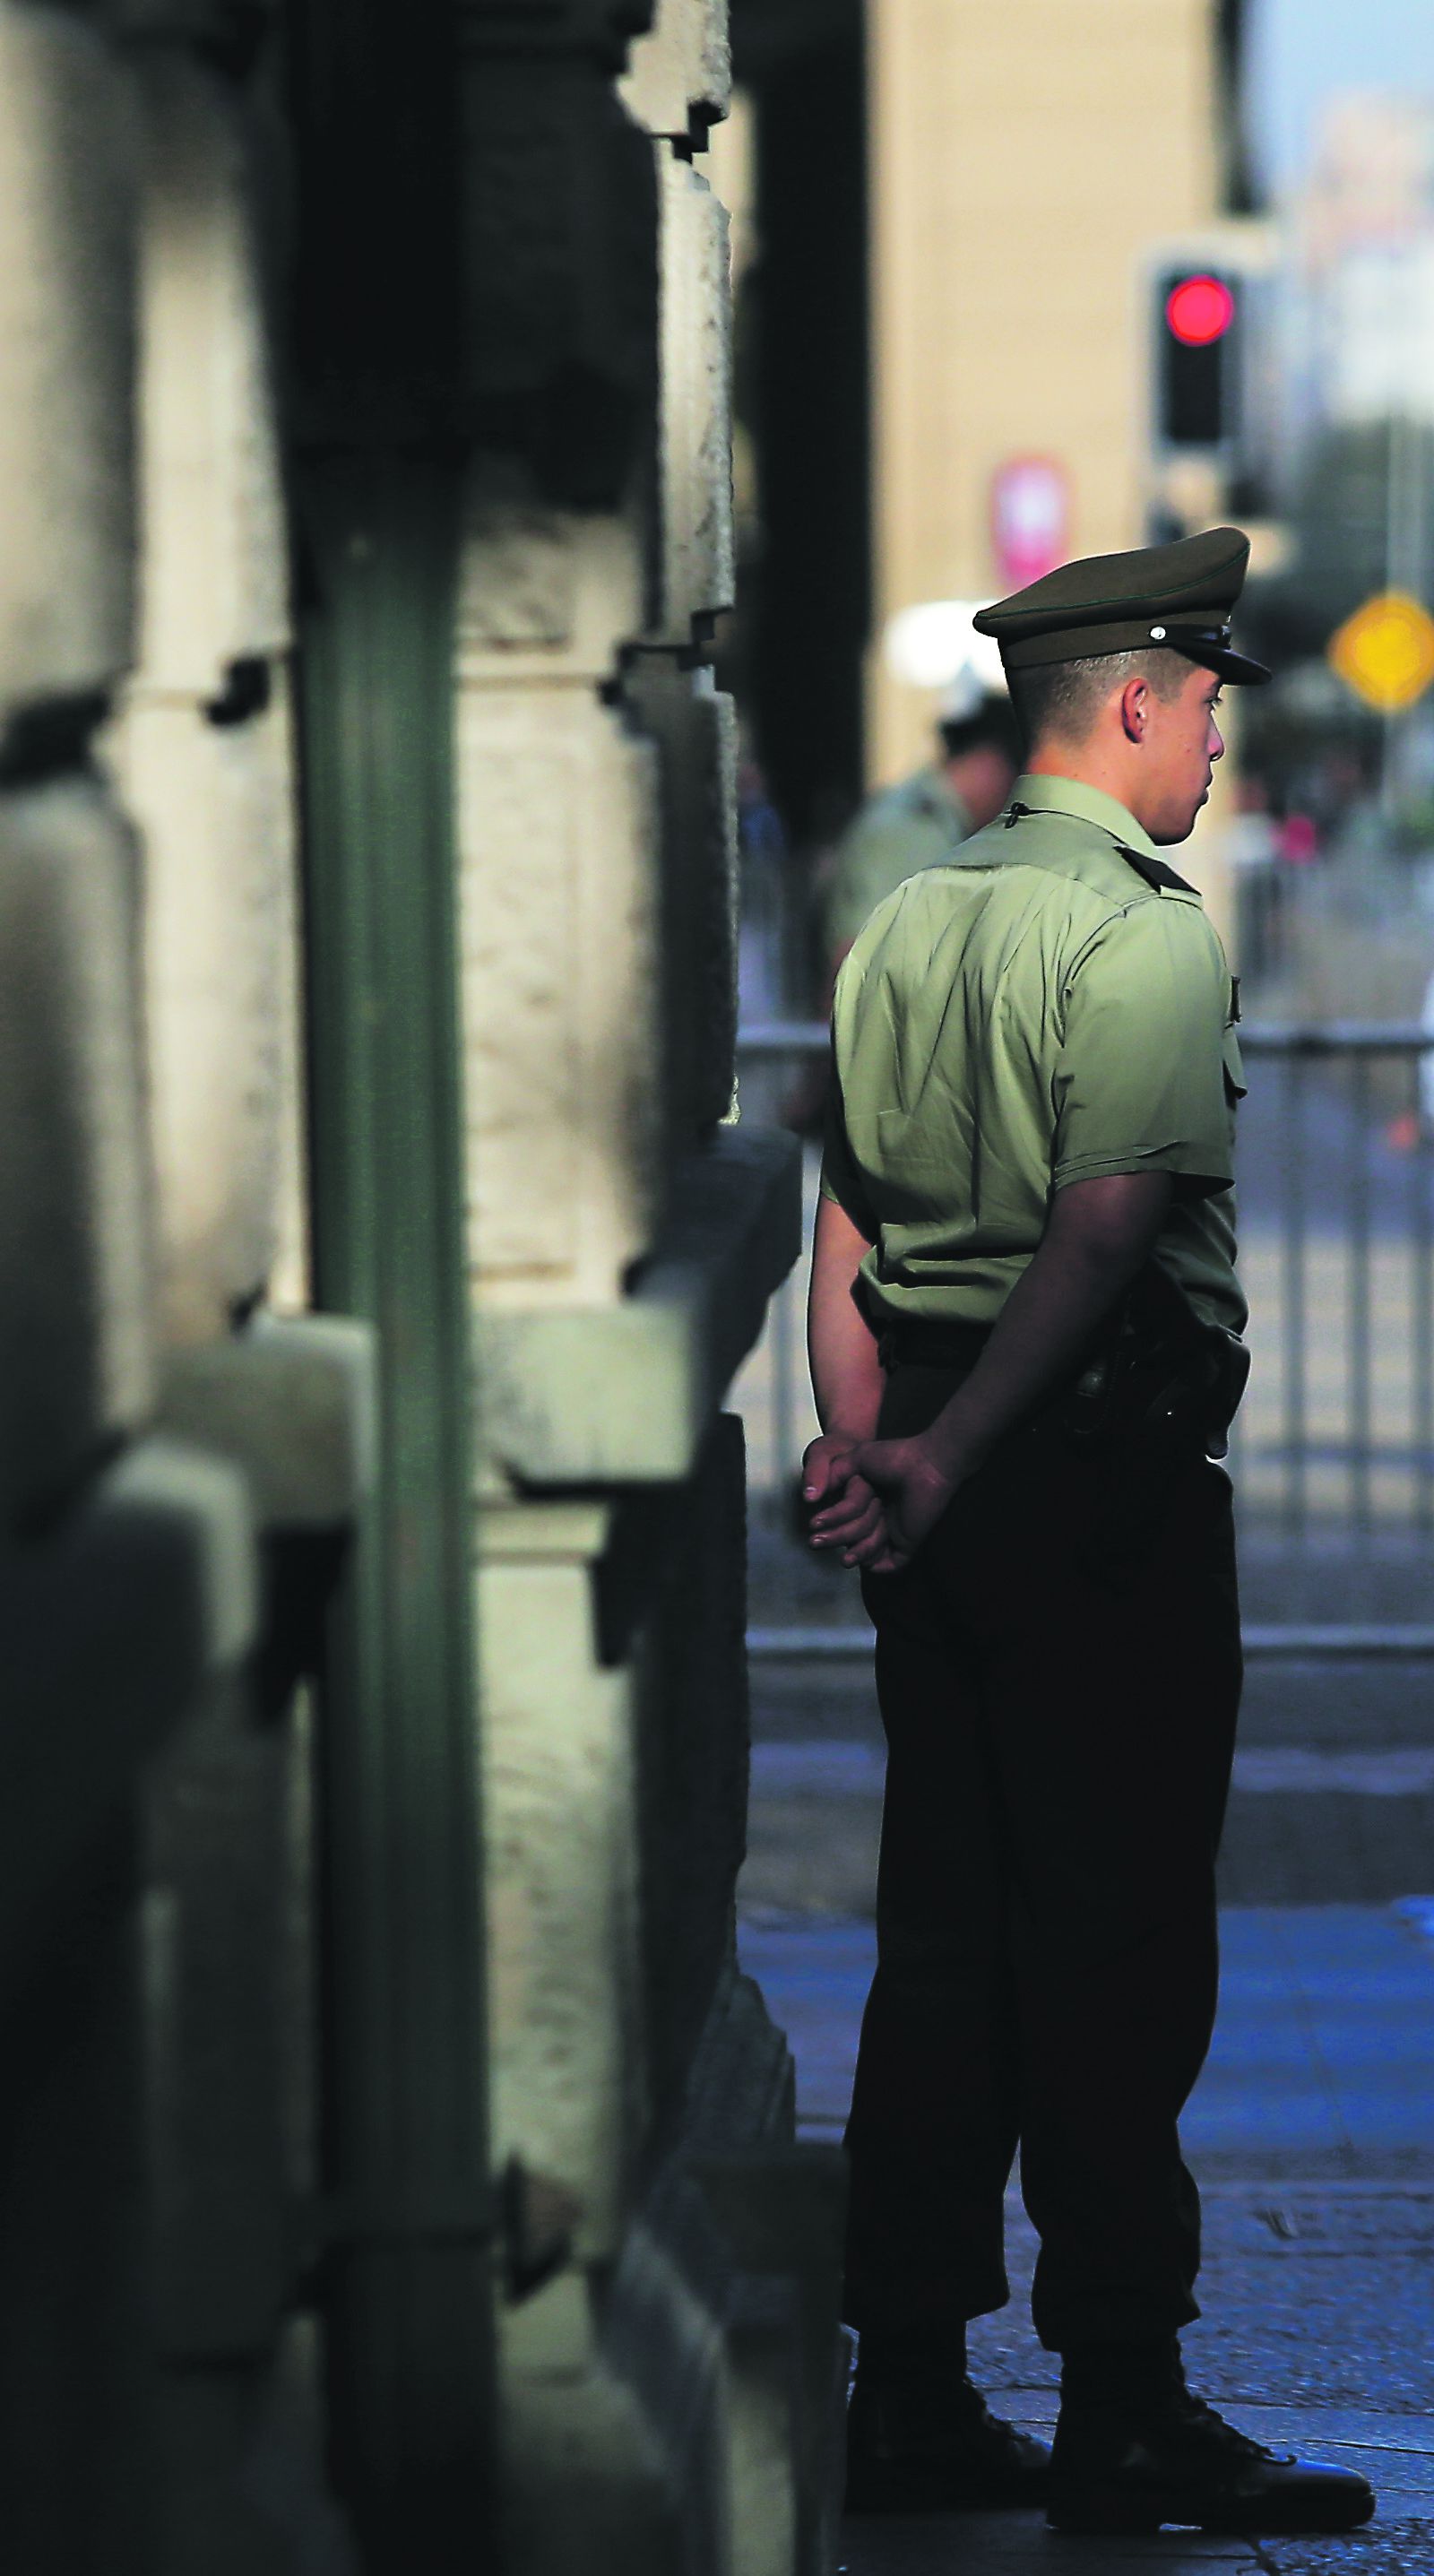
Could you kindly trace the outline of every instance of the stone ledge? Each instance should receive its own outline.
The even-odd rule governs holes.
[[[628,1297],[613,1306],[484,1313],[479,1330],[482,1429],[486,1447],[520,1483],[538,1486],[684,1482],[694,1468],[702,1437],[733,1376],[761,1331],[767,1300],[800,1251],[800,1148],[793,1135],[725,1131],[677,1174],[662,1235]]]
[[[161,1425],[178,1437],[224,1453],[244,1471],[259,1522],[265,1530],[329,1530],[349,1524],[373,1481],[376,1438],[373,1331],[362,1321],[328,1314],[282,1318],[261,1311],[239,1335],[173,1354],[166,1366],[161,1396]]]

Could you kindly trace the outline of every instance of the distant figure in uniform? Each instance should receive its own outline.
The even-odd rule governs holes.
[[[822,909],[828,982],[823,1008],[828,1008],[836,973],[871,911],[910,876],[943,863],[960,844],[1000,813],[1007,801],[1020,763],[1019,731],[1008,694],[988,687],[967,664],[959,671],[947,690],[938,722],[939,758],[897,785],[869,797],[839,842]]]
[[[844,2313],[861,2335],[849,2435],[849,2505],[925,2511],[1043,2499],[1058,2530],[1151,2532],[1167,2521],[1238,2534],[1346,2530],[1369,2518],[1374,2494],[1353,2472],[1274,2457],[1186,2390],[1177,2335],[1194,2318],[1201,2212],[1176,2125],[1208,2049],[1217,1995],[1215,1860],[1231,1771],[1242,1657],[1224,1433],[1244,1383],[1244,1304],[1233,1264],[1233,1107],[1243,1087],[1228,965],[1197,894],[1159,854],[1189,835],[1223,747],[1215,716],[1221,684],[1269,678],[1228,641],[1249,547],[1238,530],[1221,529],[1167,546],[1069,565],[977,617],[998,640],[1031,751],[1004,815],[878,906],[841,969],[833,1017],[835,1081],[813,1268],[809,1339],[822,1433],[804,1462],[814,1540],[862,1567],[889,1758],[878,1889],[878,1965],[864,2022],[847,2140],[852,2178]],[[1041,2241],[1032,2304],[1041,2341],[1063,2357],[1054,2453],[991,2416],[966,2375],[965,2323],[1006,2303],[1002,2197],[1018,2144],[1024,2199]]]

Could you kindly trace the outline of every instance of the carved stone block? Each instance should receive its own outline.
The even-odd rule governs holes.
[[[579,681],[601,686],[614,679],[623,647],[639,632],[644,616],[643,542],[631,515],[591,516],[551,506],[537,498],[529,485],[486,462],[470,477],[465,493],[457,611],[458,678],[464,687],[507,687],[520,682]]]
[[[637,1853],[630,1679],[597,1663],[591,1608],[592,1567],[604,1544],[608,1515],[596,1505],[560,1505],[489,1514],[480,1601],[490,1955],[491,2068],[495,2166],[514,2155],[580,2204],[573,2249],[581,2261],[612,2256],[627,2214],[642,2120],[641,1997],[637,1950]]]
[[[796,1259],[801,1243],[800,1150],[791,1135],[728,1126],[670,1171],[661,1228],[627,1295],[605,1306],[482,1302],[479,1338],[483,1436],[490,1455],[529,1489],[682,1484],[691,1476],[715,1407],[761,1332],[767,1300]]]
[[[96,782],[76,780],[0,796],[0,1352],[0,1520],[57,1497],[114,1436],[142,1422],[152,1397],[153,1306],[149,1176],[145,1160],[135,941],[137,869],[131,838]]]
[[[628,74],[618,87],[631,114],[653,135],[700,145],[710,127],[727,116],[731,95],[731,53],[726,0],[660,0],[655,28],[633,47]]]
[[[0,488],[5,494],[5,541],[0,553],[0,720],[27,701],[97,692],[108,686],[130,659],[133,602],[132,405],[132,161],[123,73],[91,30],[67,9],[0,5],[0,329]]]
[[[236,666],[280,651],[288,641],[287,550],[250,144],[228,85],[198,62],[176,53],[145,51],[136,57],[142,160],[140,287],[143,326],[140,406],[144,560],[141,666],[146,686],[220,699]]]
[[[661,542],[660,609],[650,640],[684,648],[710,634],[714,617],[733,602],[735,578],[731,460],[731,385],[732,347],[727,213],[703,179],[686,163],[659,146],[662,391],[659,418]]]
[[[211,723],[194,699],[141,688],[130,698],[118,733],[126,797],[142,828],[145,850],[145,964],[150,1082],[161,1253],[162,1330],[170,1346],[203,1342],[228,1331],[234,1317],[265,1289],[276,1258],[297,1049],[293,1019],[293,818],[287,707],[280,692],[264,712],[235,727]]]
[[[462,971],[469,1137],[471,1260],[483,1296],[504,1305],[603,1303],[620,1296],[625,1272],[651,1239],[656,1194],[657,1082],[656,978],[657,832],[654,755],[587,686],[463,688],[458,711]]]
[[[682,670],[667,656],[640,655],[624,676],[624,696],[659,752],[663,841],[664,1089],[669,1147],[674,1156],[727,1115],[732,1100],[735,1072],[738,855],[736,829],[737,728],[734,701],[715,689],[709,669]]]

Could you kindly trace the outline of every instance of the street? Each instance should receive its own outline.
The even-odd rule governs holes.
[[[1185,2122],[1185,2143],[1207,2199],[1204,2315],[1184,2344],[1193,2383],[1261,2440],[1358,2466],[1375,2481],[1381,2508],[1368,2531],[1342,2541],[1250,2543],[1167,2533],[1157,2542],[1078,2542],[1049,2536],[1038,2514],[847,2522],[841,2562],[851,2576],[963,2576],[1064,2561],[1173,2572],[1212,2562],[1303,2576],[1345,2567],[1375,2576],[1415,2576],[1434,2567],[1434,1903],[1434,1723],[1427,1668],[1273,1664],[1252,1672],[1223,1869],[1223,2001],[1215,2047]],[[756,1671],[750,1853],[739,1889],[742,1955],[795,2048],[801,2125],[813,2137],[839,2136],[873,1947],[872,1904],[883,1755],[867,1669],[760,1668]],[[1034,2429],[1054,2421],[1057,2363],[1033,2340],[1025,2310],[1032,2234],[1013,2190],[1009,2210],[1014,2296],[1009,2310],[972,2328],[973,2372],[999,2409]]]

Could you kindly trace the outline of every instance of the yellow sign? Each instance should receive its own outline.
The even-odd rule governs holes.
[[[1414,704],[1434,680],[1434,620],[1418,600],[1404,592],[1390,591],[1371,598],[1350,617],[1329,642],[1328,658],[1335,672],[1372,707],[1384,713],[1398,713]]]

